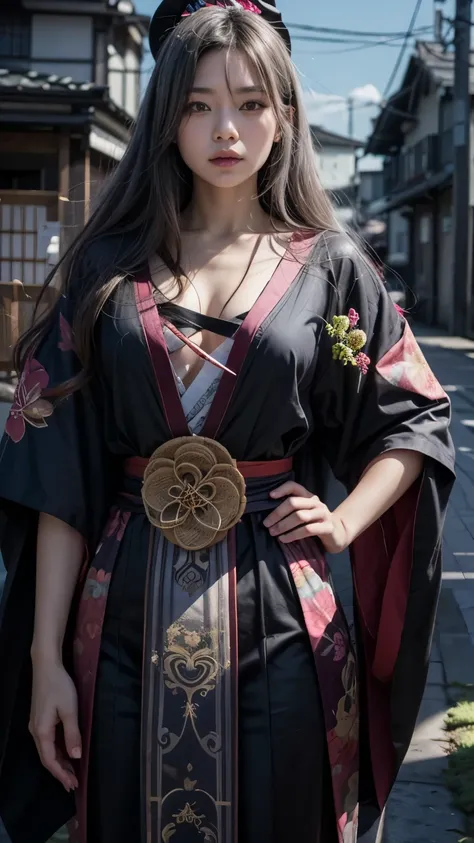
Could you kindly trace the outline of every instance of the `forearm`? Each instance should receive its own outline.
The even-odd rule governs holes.
[[[349,544],[384,514],[411,486],[423,470],[423,455],[415,451],[405,450],[393,450],[376,458],[367,469],[355,489],[337,508],[334,514],[340,518],[346,530]]]
[[[47,660],[60,661],[62,656],[62,646],[73,595],[84,553],[84,541],[81,535],[67,524],[49,515],[42,513],[39,519],[37,546],[36,591],[35,618],[32,652],[32,660]]]

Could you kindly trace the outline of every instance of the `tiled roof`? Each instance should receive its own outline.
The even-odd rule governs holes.
[[[436,86],[450,90],[454,85],[454,51],[446,50],[443,45],[435,42],[419,41],[408,62],[399,90],[393,94],[381,109],[374,123],[373,131],[366,147],[366,152],[376,154],[390,154],[391,149],[403,143],[403,122],[411,115],[416,116],[419,101],[426,89],[427,81],[433,80]],[[474,52],[471,51],[470,92],[474,96]]]
[[[454,83],[454,51],[446,51],[442,44],[431,42],[423,42],[418,42],[416,51],[418,59],[423,63],[433,76],[436,82],[443,85],[447,88],[453,87]],[[471,93],[474,93],[474,51],[471,52],[470,87]]]
[[[0,67],[0,92],[5,89],[9,91],[25,91],[34,90],[64,92],[64,91],[85,92],[100,92],[105,89],[102,87],[90,82],[74,82],[70,76],[59,76],[55,74],[46,74],[31,70],[13,70]]]
[[[322,145],[327,144],[331,144],[339,146],[343,146],[356,149],[364,147],[364,142],[353,138],[330,131],[318,125],[313,124],[310,128],[314,139]]]

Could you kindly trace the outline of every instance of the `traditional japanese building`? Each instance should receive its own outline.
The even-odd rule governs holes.
[[[2,0],[0,12],[0,283],[0,366],[8,360],[11,341],[11,332],[15,333],[15,294],[34,298],[50,267],[87,219],[94,198],[105,176],[123,155],[139,105],[142,61],[148,20],[137,14],[131,0]],[[18,322],[29,317],[27,304],[19,308]],[[24,288],[11,289],[14,278],[22,280]]]

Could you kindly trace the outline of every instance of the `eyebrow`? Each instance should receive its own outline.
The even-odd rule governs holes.
[[[246,86],[235,89],[234,93],[242,94],[253,93],[266,93],[260,84],[255,86]],[[194,86],[189,93],[212,94],[216,92],[215,89],[204,87]]]

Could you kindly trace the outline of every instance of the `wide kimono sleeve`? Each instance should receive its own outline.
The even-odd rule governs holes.
[[[67,523],[82,534],[88,554],[93,554],[106,518],[114,483],[115,463],[104,441],[101,405],[101,390],[96,377],[88,385],[65,398],[55,397],[55,388],[80,373],[81,365],[75,352],[72,329],[74,305],[70,298],[63,296],[57,302],[48,334],[21,374],[0,447],[0,550],[8,571],[0,611],[0,814],[10,825],[25,829],[25,839],[33,841],[41,826],[52,832],[70,816],[71,806],[62,787],[41,766],[32,740],[27,730],[31,688],[30,649],[33,629],[37,530],[39,512],[47,513]],[[42,816],[34,816],[35,829],[29,827],[32,807],[28,801],[30,794],[37,793]]]
[[[396,772],[409,745],[424,690],[441,577],[441,552],[443,521],[454,476],[454,450],[449,432],[450,402],[424,358],[406,319],[396,308],[371,265],[344,236],[335,235],[327,240],[322,261],[330,291],[326,322],[331,323],[334,316],[349,316],[367,336],[360,368],[337,358],[334,346],[338,339],[323,331],[313,399],[317,435],[336,477],[352,492],[369,464],[378,456],[395,449],[415,450],[424,456],[423,475],[384,516],[352,543],[350,547],[358,628],[365,656],[363,668],[367,681],[368,724],[375,784],[380,805],[384,804]]]
[[[80,371],[81,365],[75,353],[72,333],[73,303],[63,295],[56,305],[52,327],[34,356],[28,361],[20,377],[0,448],[0,500],[3,534],[8,520],[21,518],[23,525],[34,513],[45,512],[66,522],[81,533],[89,545],[97,536],[108,500],[110,470],[112,459],[105,444],[100,404],[101,391],[95,379],[65,398],[55,397],[55,388],[75,377]],[[5,559],[8,568],[10,559],[7,551]]]

